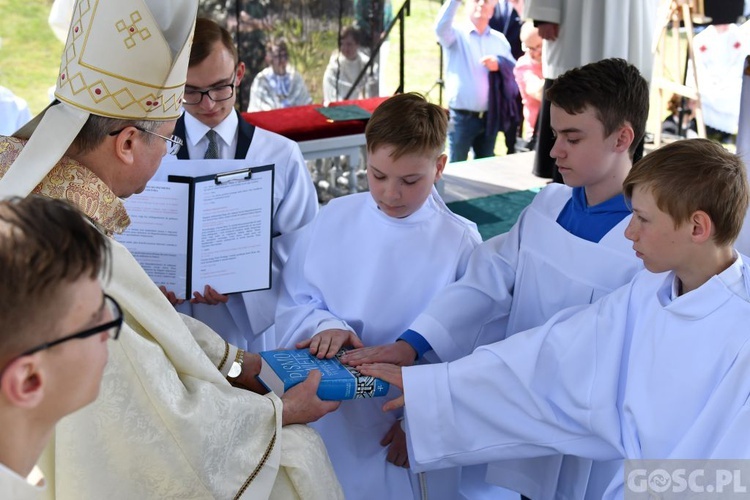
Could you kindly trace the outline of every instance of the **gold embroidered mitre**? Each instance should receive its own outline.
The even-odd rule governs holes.
[[[58,76],[55,96],[62,101],[95,114],[116,118],[157,120],[179,118],[190,49],[188,41],[193,31],[181,33],[186,38],[175,48],[179,51],[174,54],[159,25],[145,3],[133,1],[103,0],[79,0],[75,8]]]
[[[63,156],[91,114],[113,118],[133,120],[176,120],[180,114],[193,31],[197,12],[198,0],[76,0],[56,84],[55,96],[60,101],[49,106],[13,135],[30,139],[24,150],[0,183],[0,197],[8,195],[26,195]]]

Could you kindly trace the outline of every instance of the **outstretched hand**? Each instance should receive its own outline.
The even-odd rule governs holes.
[[[309,347],[310,353],[320,359],[326,358],[328,359],[333,358],[344,345],[349,345],[355,348],[365,347],[361,340],[352,332],[348,330],[336,329],[328,329],[320,332],[311,338],[300,342],[296,344],[296,348],[301,349]]]
[[[391,364],[379,363],[358,366],[358,370],[362,374],[375,377],[385,381],[403,391],[402,367]],[[401,408],[405,405],[404,394],[392,400],[386,402],[382,407],[383,411],[390,411]]]
[[[283,403],[282,421],[282,425],[297,424],[306,424],[317,420],[326,414],[335,410],[340,406],[341,401],[323,401],[317,395],[317,390],[322,376],[319,370],[310,371],[306,380],[296,385],[284,393],[281,399]]]
[[[379,346],[365,347],[348,351],[342,355],[341,362],[353,366],[359,366],[363,364],[382,363],[388,363],[400,366],[410,366],[414,363],[416,356],[416,351],[406,341],[397,341],[393,343]]]

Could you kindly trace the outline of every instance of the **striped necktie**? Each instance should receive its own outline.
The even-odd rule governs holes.
[[[219,159],[219,152],[218,145],[216,137],[217,136],[216,132],[212,128],[205,134],[209,142],[208,147],[204,156],[204,159]]]

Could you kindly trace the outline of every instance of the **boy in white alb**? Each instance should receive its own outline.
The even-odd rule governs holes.
[[[283,271],[283,280],[276,321],[281,347],[307,347],[319,357],[331,357],[345,344],[361,347],[393,341],[429,302],[438,290],[459,278],[463,273],[471,253],[481,240],[474,225],[449,211],[437,194],[433,184],[441,177],[447,158],[443,152],[448,120],[445,111],[416,94],[401,94],[388,99],[375,110],[366,128],[369,192],[333,199],[302,232]],[[339,410],[314,425],[323,438],[347,499],[396,498],[417,498],[421,485],[407,468],[404,435],[397,417],[380,411],[381,400],[343,401]]]
[[[419,470],[562,452],[598,460],[625,459],[747,459],[750,454],[750,407],[747,400],[750,395],[750,265],[732,248],[750,199],[743,161],[710,140],[693,139],[675,142],[647,155],[633,167],[623,186],[631,202],[634,215],[625,232],[647,270],[638,273],[631,282],[593,304],[564,310],[540,327],[476,350],[473,354],[452,363],[403,368],[382,364],[360,367],[364,374],[380,377],[404,389],[410,462]],[[608,488],[599,498],[622,499],[626,492],[621,461],[620,470],[609,477]],[[398,408],[404,398],[388,403],[386,408]]]
[[[0,424],[3,430],[0,440],[0,498],[19,500],[40,499],[47,493],[39,470],[35,465],[59,419],[90,403],[97,397],[108,356],[107,339],[118,337],[123,316],[115,300],[103,293],[99,275],[108,263],[109,248],[106,237],[77,210],[65,202],[35,196],[0,201],[0,273],[3,277],[0,287]]]
[[[648,84],[637,69],[622,59],[607,59],[569,71],[559,77],[547,93],[556,140],[551,153],[567,185],[550,184],[537,195],[510,231],[484,242],[472,255],[465,275],[457,282],[441,290],[397,342],[390,345],[350,352],[342,359],[353,365],[371,362],[385,362],[410,366],[415,358],[432,349],[442,361],[451,361],[469,354],[478,346],[497,341],[542,323],[564,308],[592,302],[628,282],[642,266],[622,234],[630,218],[622,193],[622,182],[631,168],[633,152],[645,132],[649,101]],[[550,491],[565,489],[572,498],[584,498],[591,466],[575,458],[558,456],[530,461],[518,468],[516,464],[490,465],[488,480],[525,494],[534,499],[548,498]],[[528,484],[525,468],[534,472],[543,468],[550,472],[544,486]],[[595,468],[609,466],[594,463]]]

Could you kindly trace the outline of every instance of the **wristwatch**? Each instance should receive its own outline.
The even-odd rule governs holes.
[[[245,351],[242,349],[238,349],[236,357],[231,366],[228,373],[227,378],[231,379],[235,379],[240,376],[242,372],[244,359],[244,355]]]

